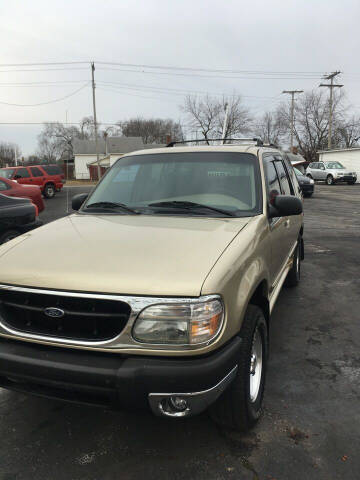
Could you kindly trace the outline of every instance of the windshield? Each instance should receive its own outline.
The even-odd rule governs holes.
[[[345,167],[339,162],[326,162],[325,164],[327,169],[344,169]]]
[[[82,210],[90,209],[90,205],[104,202],[108,202],[125,205],[144,214],[162,213],[181,214],[188,214],[222,216],[228,211],[237,216],[249,216],[261,213],[261,192],[259,167],[257,157],[251,154],[231,152],[200,152],[182,153],[177,153],[150,154],[126,157],[117,161],[101,182],[87,201]],[[217,208],[226,211],[222,213],[205,207]],[[197,203],[197,207],[187,204],[183,202]],[[199,204],[204,208],[200,209]]]
[[[0,177],[6,178],[7,179],[11,179],[12,176],[15,170],[16,169],[7,169],[4,168],[0,169]]]

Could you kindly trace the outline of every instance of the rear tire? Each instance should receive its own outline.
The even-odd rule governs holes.
[[[332,175],[328,175],[326,179],[326,184],[329,185],[333,185],[334,183],[334,179]]]
[[[231,384],[227,389],[210,408],[209,412],[213,420],[220,426],[243,432],[247,431],[255,425],[261,416],[265,384],[268,350],[268,332],[265,317],[263,312],[258,306],[250,304],[247,309],[240,333],[242,341],[236,376]]]
[[[56,192],[55,186],[52,184],[46,184],[44,188],[44,197],[49,199],[54,197]]]
[[[0,245],[7,242],[20,235],[20,234],[18,231],[14,230],[9,230],[1,234],[0,235]]]
[[[294,252],[293,264],[290,270],[289,271],[284,284],[287,287],[294,287],[298,285],[300,281],[301,271],[301,240],[299,240],[296,247],[295,254]]]

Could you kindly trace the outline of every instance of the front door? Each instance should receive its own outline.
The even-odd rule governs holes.
[[[20,167],[15,171],[13,179],[17,181],[20,184],[32,184],[31,177],[29,172],[27,168],[23,167]]]
[[[277,217],[269,220],[272,257],[271,264],[271,282],[273,287],[276,284],[282,272],[288,258],[291,250],[297,239],[298,231],[298,219],[287,217]],[[267,186],[268,196],[268,201],[271,206],[275,197],[280,194],[293,195],[292,186],[289,180],[281,157],[276,158],[273,154],[266,156],[263,160]]]

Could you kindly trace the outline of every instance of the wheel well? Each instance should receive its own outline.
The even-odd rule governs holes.
[[[256,305],[262,309],[264,313],[268,326],[269,328],[270,314],[270,310],[268,298],[268,285],[266,280],[263,280],[258,286],[252,296],[249,303]]]

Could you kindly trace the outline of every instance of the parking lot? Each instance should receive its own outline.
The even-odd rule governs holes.
[[[22,395],[0,389],[0,480],[115,479],[251,479],[256,480],[355,479],[360,477],[360,444],[358,427],[360,419],[360,260],[359,249],[360,227],[360,185],[333,186],[317,185],[314,197],[305,200],[305,260],[302,265],[302,283],[296,289],[283,289],[272,316],[270,359],[265,401],[265,413],[257,428],[247,435],[222,430],[216,427],[205,414],[195,418],[180,421],[155,418],[146,412],[114,412]],[[92,187],[67,187],[53,199],[46,201],[46,209],[40,218],[47,223],[68,213],[72,195],[88,191]],[[54,270],[60,260],[54,251]]]

